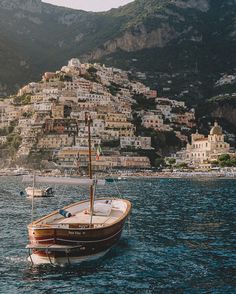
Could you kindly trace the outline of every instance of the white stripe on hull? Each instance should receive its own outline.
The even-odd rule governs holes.
[[[64,257],[55,258],[51,257],[50,258],[46,257],[43,257],[36,254],[32,254],[28,257],[28,261],[29,261],[35,265],[49,264],[62,266],[67,265],[71,265],[78,264],[85,261],[90,261],[95,260],[105,255],[111,248],[110,248],[105,251],[101,252],[97,254],[87,256],[75,257],[68,257],[70,258]]]

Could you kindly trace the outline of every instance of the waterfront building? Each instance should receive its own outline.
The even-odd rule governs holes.
[[[197,132],[191,135],[191,143],[187,145],[186,149],[181,151],[177,153],[176,157],[183,161],[187,163],[195,166],[199,166],[213,162],[218,159],[221,154],[225,154],[230,152],[230,145],[225,142],[223,132],[221,126],[220,127],[216,121],[211,129],[210,133],[207,137]]]
[[[63,167],[80,168],[80,167],[85,168],[87,168],[89,159],[88,158],[89,152],[89,148],[87,147],[74,146],[72,147],[67,147],[63,148],[58,152],[57,157],[59,165]],[[92,150],[92,160],[95,161],[96,154],[95,150]]]
[[[111,167],[116,168],[126,168],[130,169],[135,168],[142,169],[142,168],[146,169],[151,167],[149,158],[144,156],[100,156],[100,158],[98,161],[94,161],[93,164],[95,170],[105,170],[111,168]]]

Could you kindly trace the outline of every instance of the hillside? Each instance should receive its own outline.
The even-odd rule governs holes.
[[[72,56],[81,56],[83,61],[102,61],[107,64],[141,73],[142,81],[157,89],[160,95],[178,97],[191,105],[195,105],[202,101],[218,94],[213,84],[220,78],[222,73],[230,74],[234,69],[236,61],[235,49],[236,45],[236,25],[235,27],[236,2],[232,0],[221,1],[217,0],[138,0],[123,7],[102,13],[92,13],[59,7],[44,3],[39,0],[0,0],[0,59],[1,64],[0,75],[0,95],[4,96],[14,91],[28,81],[39,79],[42,73],[48,68],[55,69],[59,67]],[[235,92],[234,85],[230,91]]]

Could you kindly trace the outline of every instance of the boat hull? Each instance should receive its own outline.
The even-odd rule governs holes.
[[[110,248],[109,249],[103,252],[101,252],[97,254],[85,256],[86,255],[80,256],[71,257],[73,256],[58,257],[48,256],[43,256],[36,254],[32,254],[28,257],[28,261],[35,265],[39,265],[48,264],[61,266],[70,265],[74,265],[79,264],[83,262],[86,262],[96,260],[103,257],[103,256],[109,252]]]
[[[27,187],[25,190],[27,195],[27,197],[31,198],[33,197],[37,198],[38,197],[51,197],[53,196],[53,192],[52,189],[35,189],[31,187]]]

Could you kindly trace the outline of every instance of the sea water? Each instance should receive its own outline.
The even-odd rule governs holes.
[[[21,182],[21,177],[0,177],[0,224],[1,228],[0,243],[0,293],[98,293],[236,293],[236,281],[235,277],[236,255],[236,180],[214,180],[154,179],[143,179],[122,181],[108,184],[97,190],[97,196],[116,196],[129,199],[133,206],[131,219],[127,223],[121,239],[117,245],[104,257],[96,261],[84,263],[77,266],[53,267],[49,265],[34,267],[27,260],[27,225],[34,219],[47,214],[64,206],[86,198],[88,193],[86,188],[66,186],[53,186],[56,197],[35,199],[33,211],[31,201],[24,196],[19,196],[25,187]]]

